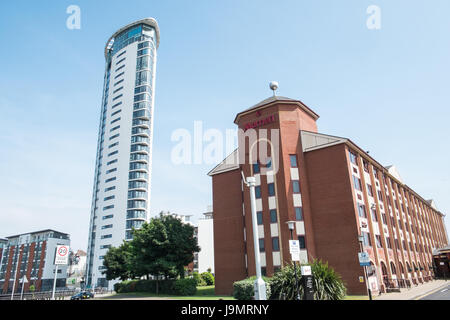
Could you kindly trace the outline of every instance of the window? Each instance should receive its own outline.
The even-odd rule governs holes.
[[[106,235],[102,235],[101,238],[102,239],[112,238],[112,234],[108,234]]]
[[[262,225],[263,223],[263,214],[260,210],[258,213],[257,211],[257,223],[258,225]]]
[[[357,157],[353,152],[349,151],[349,154],[350,160],[353,164],[357,165]]]
[[[292,168],[297,168],[298,166],[297,159],[297,155],[289,155],[290,159],[290,163]]]
[[[104,220],[113,218],[113,215],[105,215],[107,216],[103,216],[102,219]]]
[[[279,242],[279,238],[277,237],[273,237],[272,240],[272,251],[276,252],[279,251],[280,251]]]
[[[113,225],[111,224],[107,225],[105,225],[100,228],[102,229],[108,229],[113,227]]]
[[[121,120],[120,116],[119,118],[117,118],[111,121],[111,125],[112,124],[116,122]]]
[[[106,180],[105,179],[105,183],[106,183],[116,180],[116,177],[111,177],[113,178],[110,178]]]
[[[351,176],[353,177],[354,184],[354,188],[357,190],[362,191],[362,189],[361,180],[355,176]]]
[[[385,215],[383,212],[382,217],[383,224],[387,225],[387,220],[386,213]]]
[[[306,249],[306,247],[305,236],[301,236],[303,235],[299,236],[298,237],[299,245],[300,249]]]
[[[115,199],[115,198],[114,194],[113,196],[106,197],[105,196],[104,201]]]
[[[110,108],[113,109],[118,106],[122,104],[122,102],[119,102],[115,104]],[[122,79],[121,81],[123,81]]]
[[[260,186],[256,186],[255,189],[256,198],[261,198],[261,188]]]
[[[118,143],[120,142],[116,142],[108,146],[108,148],[112,148],[120,144]]]
[[[113,91],[113,95],[114,94],[123,89],[123,86],[120,87]]]
[[[253,172],[254,174],[259,173],[260,173],[260,167],[258,163],[254,164],[253,165]]]
[[[377,215],[377,213],[375,209],[371,209],[371,213],[372,219],[374,222],[378,222]]]
[[[264,239],[262,238],[260,238],[259,241],[260,252],[265,252],[265,250]]]
[[[121,73],[115,76],[114,79],[116,79],[121,76],[124,75],[124,72],[121,72]]]
[[[294,193],[300,193],[300,185],[298,180],[296,180],[292,181],[293,194]]]
[[[111,245],[102,245],[101,244],[100,249],[107,249],[111,248]]]
[[[123,58],[117,62],[116,61],[116,65],[117,65],[123,62],[123,60],[124,62],[126,58],[125,57]],[[118,55],[117,59],[119,57]]]
[[[268,186],[268,190],[269,196],[274,196],[275,194],[275,192],[274,183],[269,183]]]
[[[121,112],[121,109],[118,110],[111,114],[111,117],[116,115]]]
[[[370,238],[369,233],[365,232],[362,232],[363,238],[363,244],[364,246],[368,246],[371,247],[371,242]]]
[[[118,159],[117,159],[107,162],[107,165],[110,165],[118,162]]]
[[[295,207],[294,210],[295,208],[295,212],[296,220],[299,221],[303,221],[303,218],[302,207]]]
[[[120,124],[119,126],[116,126],[111,129],[110,128],[110,132],[112,132],[120,128]],[[109,139],[111,140],[119,136],[119,134],[117,134],[113,136]]]
[[[108,156],[112,156],[113,155],[118,154],[118,150],[115,151],[110,153],[109,152]]]
[[[366,208],[365,205],[359,204],[358,205],[358,212],[359,216],[363,218],[367,218]]]
[[[114,101],[122,97],[124,95],[122,94],[119,95],[113,98],[113,102]]]
[[[113,190],[114,190],[117,188],[114,186],[108,188],[107,189],[106,187],[105,192]]]
[[[377,248],[383,248],[381,236],[379,235],[375,235],[376,244]]]
[[[367,191],[369,195],[369,196],[373,197],[374,196],[372,186],[368,184],[367,185]]]
[[[272,209],[271,211],[270,209],[270,222],[272,223],[276,223],[277,221],[277,211],[276,209]]]
[[[365,172],[369,173],[369,166],[368,161],[367,163],[364,159],[363,161],[363,165],[364,169]]]
[[[388,249],[392,249],[392,245],[390,239],[390,237],[386,237],[386,242]]]
[[[108,205],[110,206],[106,206],[102,209],[104,210],[108,210],[114,208],[114,205]]]

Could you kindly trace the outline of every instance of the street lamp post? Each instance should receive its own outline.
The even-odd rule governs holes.
[[[294,268],[295,278],[296,288],[297,300],[300,300],[300,297],[298,279],[296,269],[296,261],[292,261],[294,262]],[[288,226],[290,231],[291,239],[292,240],[294,240],[293,236],[293,232],[295,224],[295,221],[287,221]]]
[[[266,300],[266,285],[263,279],[262,280],[261,270],[260,253],[259,242],[256,207],[256,200],[255,191],[256,181],[255,177],[248,177],[245,180],[243,173],[241,172],[243,178],[243,182],[249,187],[250,191],[250,196],[252,219],[253,234],[254,248],[255,259],[256,275],[256,279],[254,285],[255,296],[255,300]]]
[[[369,300],[372,300],[372,296],[370,286],[368,282],[368,275],[366,266],[363,266],[365,279],[366,281],[366,285],[369,297]],[[361,253],[364,252],[363,247],[363,236],[361,235],[362,236],[358,236],[358,240],[360,244],[360,247]]]

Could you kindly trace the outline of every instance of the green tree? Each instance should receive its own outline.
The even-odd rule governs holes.
[[[177,271],[178,275],[182,278],[184,278],[184,267],[194,261],[194,252],[200,251],[196,237],[194,236],[195,228],[188,224],[182,222],[181,220],[170,215],[162,215],[161,213],[160,217],[162,224],[166,227],[169,242],[166,253],[166,259],[173,263]]]
[[[133,239],[130,243],[131,247],[131,253],[135,260],[135,264],[136,272],[141,276],[145,275],[164,276],[166,279],[171,278],[176,274],[175,265],[167,257],[167,250],[169,246],[169,237],[166,228],[160,219],[156,218],[152,218],[149,223],[144,223],[140,229],[133,231]]]
[[[133,259],[130,248],[130,244],[124,241],[122,245],[117,248],[113,247],[109,248],[104,258],[103,262],[103,266],[107,268],[102,272],[106,277],[107,280],[112,280],[118,278],[123,281],[130,278],[134,278],[136,273],[133,267]]]

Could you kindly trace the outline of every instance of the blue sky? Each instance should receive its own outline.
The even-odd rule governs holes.
[[[450,43],[448,39],[450,3],[446,0],[428,2],[416,1],[347,0],[271,1],[204,0],[200,1],[60,1],[2,1],[0,5],[0,171],[0,237],[41,229],[52,228],[71,234],[73,248],[86,249],[104,69],[104,43],[119,28],[137,19],[154,16],[158,21],[162,34],[157,64],[152,192],[152,216],[163,210],[199,216],[212,202],[210,178],[206,174],[214,165],[172,165],[169,160],[173,144],[170,139],[172,132],[179,128],[193,129],[194,120],[202,120],[204,128],[232,129],[236,113],[270,96],[269,81],[276,80],[280,83],[279,95],[300,99],[321,116],[318,122],[320,132],[350,138],[384,165],[395,164],[406,183],[425,198],[433,198],[441,212],[450,212],[449,181],[449,107]],[[81,30],[66,29],[66,8],[73,3],[81,8]],[[369,30],[366,26],[368,5],[378,5],[381,10],[381,30]]]

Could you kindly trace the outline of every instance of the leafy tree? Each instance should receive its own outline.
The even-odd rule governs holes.
[[[182,278],[184,278],[184,267],[186,266],[194,260],[194,252],[200,251],[198,244],[197,239],[194,235],[195,230],[193,226],[184,223],[180,220],[170,215],[163,215],[161,214],[159,218],[166,229],[169,241],[166,252],[166,259],[174,264],[178,274]]]
[[[130,242],[125,242],[118,248],[110,248],[105,256],[103,264],[107,269],[102,273],[106,275],[107,280],[120,278],[122,281],[138,277],[154,275],[159,280],[161,276],[167,279],[173,279],[179,276],[184,279],[184,267],[193,261],[194,257],[194,252],[198,252],[200,249],[194,236],[194,229],[193,227],[170,215],[166,216],[161,214],[159,218],[152,218],[149,223],[144,223],[141,228],[137,230],[133,230],[133,238]]]
[[[106,277],[107,280],[112,280],[118,278],[123,281],[130,278],[134,278],[136,273],[132,268],[133,264],[133,258],[130,251],[130,244],[124,241],[122,245],[117,248],[112,246],[107,252],[104,258],[103,262],[103,266],[105,266],[106,270],[102,272]]]
[[[166,228],[160,219],[154,218],[148,223],[144,223],[140,229],[133,231],[133,239],[130,243],[131,247],[131,253],[135,260],[136,273],[140,276],[146,275],[163,276],[167,279],[176,275],[175,265],[167,257],[167,250],[169,246],[169,237]]]

